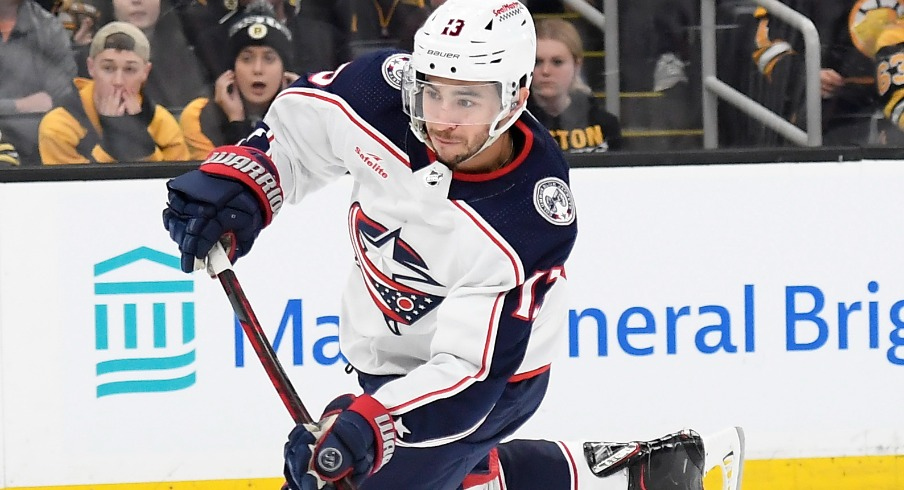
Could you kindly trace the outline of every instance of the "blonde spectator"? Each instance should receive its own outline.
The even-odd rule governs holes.
[[[44,116],[39,127],[39,151],[44,164],[65,164],[99,162],[163,161],[188,160],[189,153],[177,121],[164,107],[154,104],[142,94],[142,88],[151,70],[149,42],[142,32],[133,25],[122,22],[112,22],[99,30],[91,43],[87,65],[92,79],[76,79],[77,94]]]
[[[536,63],[533,74],[533,83],[527,109],[548,129],[563,151],[572,153],[595,152],[620,149],[622,142],[620,125],[617,117],[602,108],[581,76],[583,57],[582,39],[571,22],[556,18],[544,18],[535,23],[538,41]]]

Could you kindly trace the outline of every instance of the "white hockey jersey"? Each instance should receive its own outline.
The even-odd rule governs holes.
[[[456,174],[434,159],[431,151],[410,132],[408,117],[402,110],[400,91],[401,70],[410,55],[386,50],[359,58],[334,72],[315,74],[295,83],[276,98],[259,130],[242,143],[266,151],[273,161],[287,202],[298,202],[313,191],[348,172],[355,180],[348,213],[348,227],[356,262],[345,289],[340,321],[340,348],[351,364],[362,373],[390,378],[371,394],[403,421],[400,445],[436,445],[459,439],[475,431],[493,407],[507,383],[545,372],[567,326],[567,313],[564,300],[565,263],[576,237],[575,205],[568,185],[568,167],[556,143],[536,120],[525,112],[511,129],[519,153],[512,163],[490,174]]]

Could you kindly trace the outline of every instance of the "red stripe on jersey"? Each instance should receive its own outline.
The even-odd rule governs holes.
[[[471,473],[466,476],[462,484],[463,488],[469,488],[486,484],[500,477],[500,466],[497,448],[493,448],[489,453],[488,464],[489,471],[485,474],[481,474]]]
[[[404,155],[398,152],[377,133],[373,131],[364,124],[362,119],[352,112],[341,102],[334,98],[326,96],[327,94],[323,92],[296,88],[294,89],[288,89],[280,93],[277,97],[277,99],[286,95],[299,95],[314,98],[334,105],[340,109],[349,119],[353,123],[382,146],[394,156],[402,163],[410,168],[410,163]]]
[[[453,172],[453,178],[457,180],[472,182],[480,182],[492,180],[507,174],[515,170],[524,161],[531,150],[533,142],[533,133],[524,123],[519,120],[514,125],[524,134],[525,142],[523,147],[515,159],[509,164],[489,173],[473,174],[458,172]]]
[[[527,372],[514,375],[509,378],[508,382],[512,383],[521,381],[532,378],[549,371],[551,364],[546,365],[541,367]]]
[[[522,275],[519,270],[518,261],[513,252],[502,243],[494,234],[490,232],[486,225],[472,213],[470,207],[467,207],[458,200],[452,200],[451,202],[465,213],[477,226],[483,232],[501,249],[510,260],[514,268],[516,284],[520,285],[523,281]]]
[[[498,328],[498,324],[495,320],[497,317],[497,311],[501,309],[505,297],[505,293],[499,293],[494,304],[489,323],[480,367],[475,374],[461,379],[451,386],[447,388],[431,392],[418,397],[401,404],[391,407],[387,407],[390,412],[398,412],[404,408],[429,398],[438,396],[457,389],[464,384],[481,377],[483,373],[488,370],[489,362],[489,352],[492,341],[494,331]]]
[[[556,442],[562,451],[569,465],[572,477],[572,484],[571,488],[574,490],[578,490],[578,470],[573,456],[564,443],[560,442]]]

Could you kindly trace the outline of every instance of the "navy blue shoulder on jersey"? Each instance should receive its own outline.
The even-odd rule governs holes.
[[[409,54],[396,50],[381,50],[362,56],[343,66],[331,75],[324,73],[315,73],[299,79],[291,86],[319,89],[337,95],[345,101],[357,114],[400,148],[405,148],[406,135],[409,131],[409,117],[403,112],[400,88],[394,83],[401,80],[400,64],[390,62],[400,58],[394,55],[404,56]]]
[[[535,270],[545,270],[562,265],[570,253],[576,238],[577,228],[576,219],[569,224],[555,224],[545,217],[538,202],[538,183],[556,179],[565,185],[569,183],[569,167],[558,145],[551,137],[546,129],[529,114],[524,113],[516,124],[509,130],[521,150],[512,165],[518,166],[505,173],[488,180],[462,178],[457,174],[450,188],[449,199],[463,200],[474,209],[514,248],[521,258],[526,273]],[[570,208],[574,212],[573,200]]]

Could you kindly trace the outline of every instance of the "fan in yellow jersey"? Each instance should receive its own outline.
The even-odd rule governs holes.
[[[204,160],[210,151],[218,146],[235,143],[249,135],[255,126],[263,117],[279,91],[296,80],[299,75],[286,71],[287,61],[292,59],[292,34],[276,19],[271,6],[265,2],[252,2],[246,9],[243,17],[237,20],[229,29],[229,49],[234,61],[233,68],[222,73],[215,82],[213,100],[203,97],[191,101],[181,113],[180,123],[193,160]]]
[[[904,86],[904,43],[904,18],[888,25],[877,38],[875,53],[877,89],[882,105],[882,111],[888,124],[895,127],[898,131],[889,131],[885,133],[889,141],[898,144],[904,142],[904,136],[900,131],[904,131]]]
[[[877,109],[878,98],[874,88],[874,69],[872,61],[878,35],[886,24],[904,16],[904,0],[784,0],[790,7],[812,20],[819,34],[821,53],[820,80],[821,84],[823,140],[825,144],[867,144],[873,112]],[[753,59],[765,82],[759,98],[764,105],[798,123],[803,122],[804,92],[804,45],[801,32],[759,7],[755,15],[759,19]]]
[[[92,79],[75,79],[76,93],[43,117],[39,129],[39,151],[44,164],[70,164],[100,162],[176,161],[189,159],[189,153],[177,121],[164,107],[155,104],[142,94],[142,87],[151,69],[149,41],[136,26],[122,22],[111,22],[99,30],[92,41],[87,62]]]

